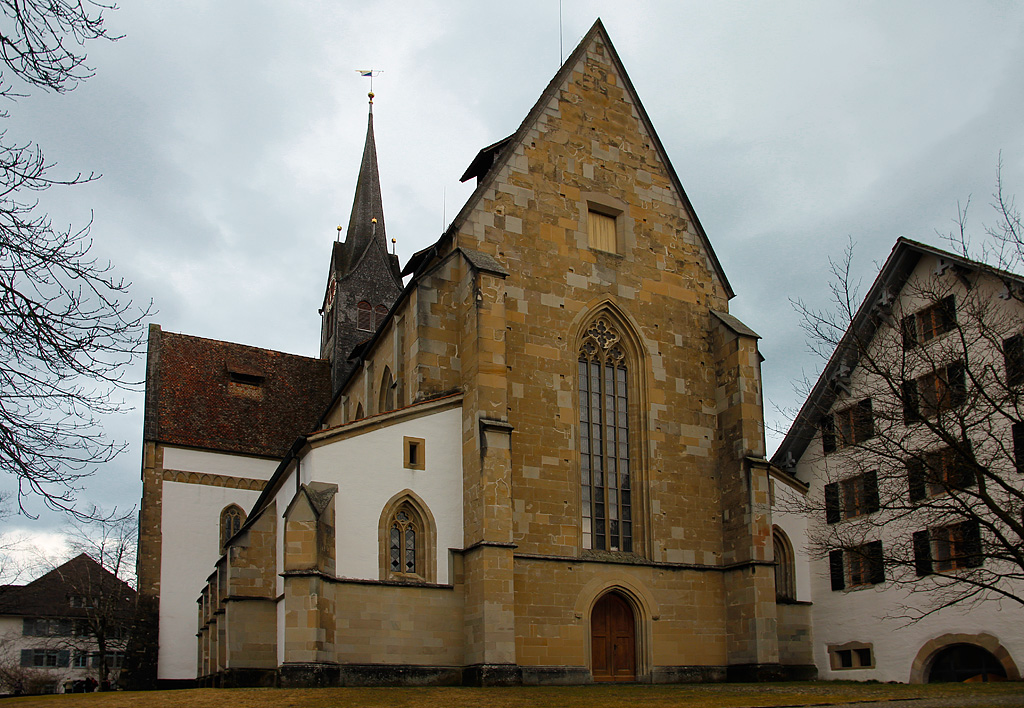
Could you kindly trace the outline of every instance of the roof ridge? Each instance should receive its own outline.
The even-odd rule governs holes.
[[[297,358],[306,359],[313,361],[321,361],[320,357],[309,356],[247,344],[197,335],[169,331],[161,328],[161,335],[203,341],[236,347],[243,347],[271,354],[280,355]]]

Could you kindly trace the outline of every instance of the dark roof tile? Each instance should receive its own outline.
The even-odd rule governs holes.
[[[162,331],[154,325],[150,333],[146,439],[169,444],[268,457],[282,457],[296,438],[312,431],[331,398],[329,365],[327,361],[243,345]]]

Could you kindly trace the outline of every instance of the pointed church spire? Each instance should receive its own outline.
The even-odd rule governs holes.
[[[403,290],[400,265],[397,256],[388,252],[373,126],[373,93],[371,89],[367,132],[351,214],[344,242],[334,241],[327,288],[322,309],[321,357],[332,362],[332,388],[336,393],[356,365],[349,360],[352,352],[372,335]]]
[[[386,254],[387,247],[373,126],[373,117],[372,108],[374,95],[371,91],[368,95],[370,100],[367,133],[345,243],[349,252],[355,261],[372,241],[379,240]]]

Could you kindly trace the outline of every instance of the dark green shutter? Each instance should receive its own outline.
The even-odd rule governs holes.
[[[957,322],[956,317],[956,308],[954,295],[950,295],[943,299],[939,305],[939,309],[941,328],[942,332],[948,332],[955,328]]]
[[[864,473],[864,501],[867,514],[879,511],[880,507],[880,503],[878,485],[878,476],[877,471],[873,470]]]
[[[855,421],[854,419],[855,430],[854,434],[855,442],[859,443],[874,436],[874,430],[871,398],[867,398],[858,403],[855,412]]]
[[[982,565],[983,561],[980,532],[980,526],[978,522],[974,520],[963,522],[959,525],[958,533],[963,541],[965,553],[962,565],[965,567],[978,567]]]
[[[910,349],[916,346],[918,342],[917,327],[917,319],[915,315],[908,315],[902,319],[902,331],[903,345],[905,349]]]
[[[831,483],[825,485],[824,491],[825,503],[826,523],[831,524],[835,523],[841,520],[840,509],[840,501],[839,488],[837,483]]]
[[[966,390],[965,368],[963,362],[956,362],[949,365],[946,370],[947,384],[949,389],[950,405],[955,408],[963,405],[966,400]]]
[[[915,571],[918,576],[924,576],[932,573],[932,564],[930,538],[929,532],[926,530],[913,533],[913,542],[915,566]]]
[[[1012,428],[1015,467],[1019,473],[1024,473],[1024,423],[1013,423]]]
[[[69,650],[59,650],[57,656],[57,667],[68,667],[70,664],[70,654]]]
[[[875,584],[881,583],[885,581],[885,576],[883,550],[881,541],[875,541],[866,545],[865,550],[868,559],[870,583]]]
[[[28,667],[33,666],[33,649],[21,649],[21,667]]]
[[[961,450],[957,451],[955,458],[956,468],[954,478],[954,482],[959,489],[965,489],[977,485],[977,477],[975,471],[976,462],[974,456],[971,441],[965,441]]]
[[[830,414],[824,416],[821,421],[822,443],[824,455],[836,451],[836,440],[834,430],[834,417]]]
[[[1004,361],[1006,373],[1006,383],[1008,387],[1015,387],[1024,383],[1024,336],[1017,334],[1003,341],[1003,345]]]
[[[904,422],[909,423],[917,421],[920,419],[917,382],[912,380],[902,382],[902,401]]]
[[[829,558],[831,585],[833,591],[841,590],[845,588],[845,580],[843,562],[843,550],[834,550],[829,553]]]
[[[918,502],[922,500],[926,497],[926,475],[925,466],[922,460],[915,457],[907,462],[909,490],[909,494],[911,502]]]

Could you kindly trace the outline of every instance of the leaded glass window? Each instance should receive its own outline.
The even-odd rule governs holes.
[[[245,520],[245,513],[236,505],[231,505],[222,510],[220,524],[221,547],[224,548],[230,538],[234,536],[240,529]]]
[[[578,359],[582,539],[584,548],[589,549],[632,552],[632,524],[631,473],[629,449],[628,372],[626,357],[618,332],[608,320],[599,317],[586,331]]]
[[[391,573],[401,575],[413,575],[417,573],[416,551],[417,547],[417,526],[413,517],[406,508],[402,507],[395,515],[391,523],[389,541],[389,568]]]

